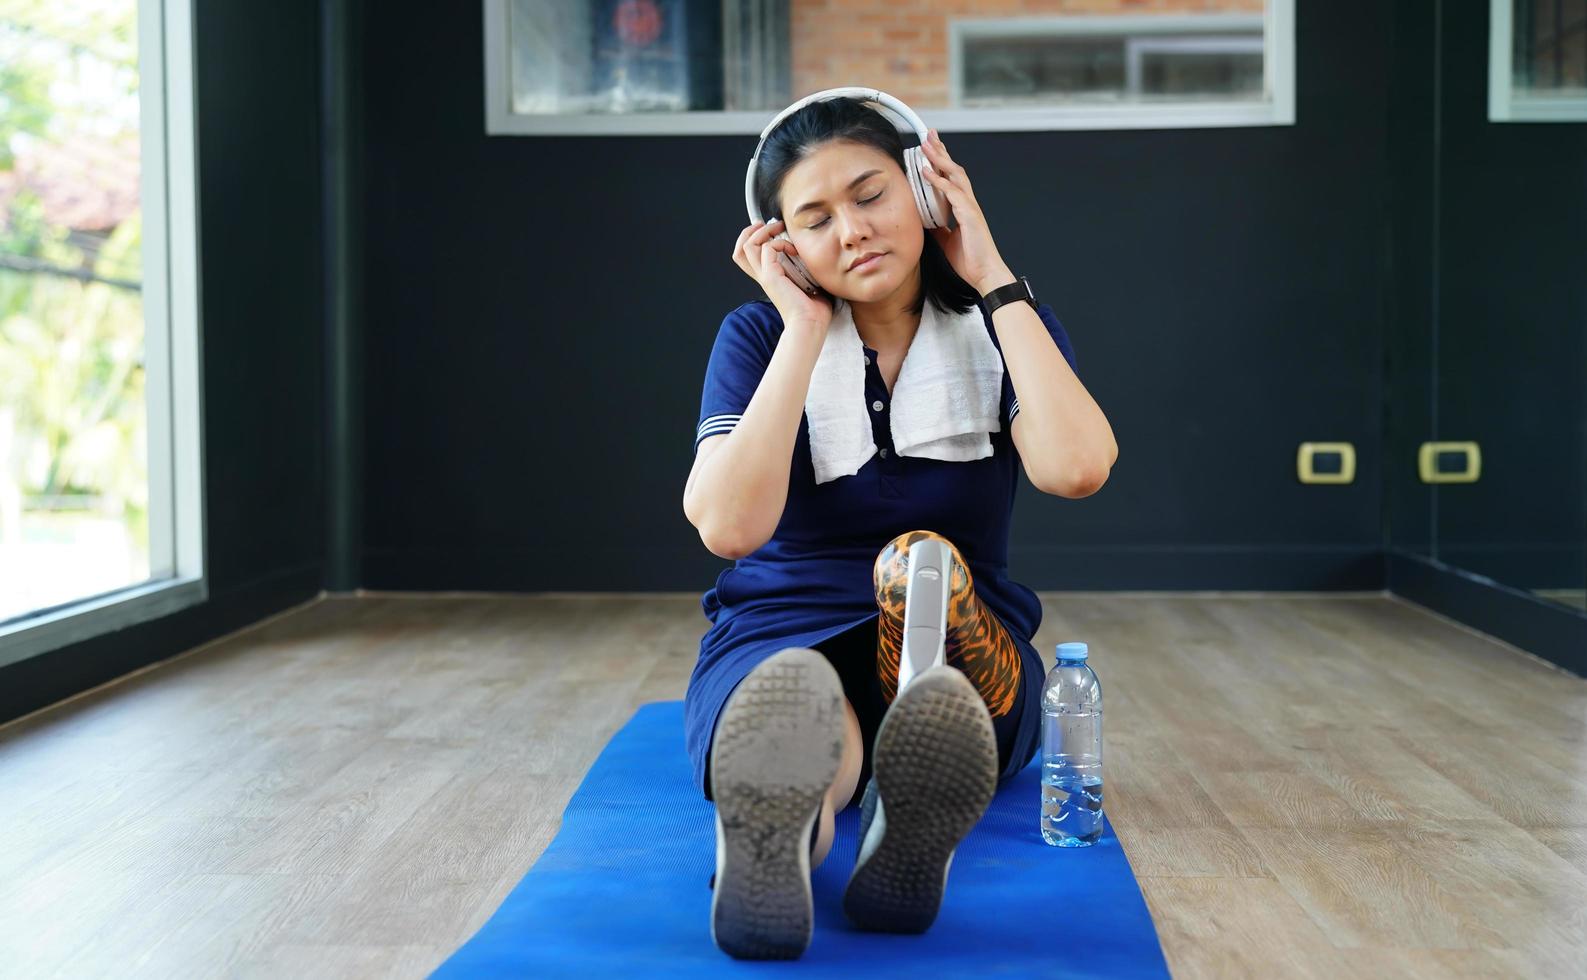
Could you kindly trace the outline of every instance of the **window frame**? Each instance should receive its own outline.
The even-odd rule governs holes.
[[[1516,95],[1513,84],[1514,61],[1513,56],[1513,0],[1490,0],[1488,122],[1587,122],[1587,94],[1577,97],[1539,99]]]
[[[1154,22],[1152,31],[1174,30],[1173,24],[1192,22],[1198,27],[1219,21],[1263,24],[1264,68],[1270,98],[1263,102],[1223,101],[984,108],[954,107],[923,109],[933,127],[945,132],[1002,132],[1068,130],[1167,129],[1295,125],[1295,0],[1267,0],[1262,14],[1130,17],[1008,18],[997,20],[950,20],[948,45],[950,92],[958,92],[960,32],[988,22],[1004,33],[1014,24],[1038,25],[1051,34],[1055,22],[1068,21],[1063,33],[1118,31],[1120,22],[1139,34],[1142,22]],[[491,136],[758,135],[776,110],[524,115],[511,113],[509,0],[483,0],[484,16],[486,135]]]
[[[163,616],[209,599],[206,561],[201,356],[201,283],[199,242],[192,0],[138,0],[140,153],[146,164],[140,176],[140,203],[143,214],[143,298],[149,489],[149,579],[126,587],[65,602],[0,623],[0,667]]]

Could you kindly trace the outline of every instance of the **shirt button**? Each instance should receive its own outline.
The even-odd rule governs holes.
[[[864,361],[867,366],[871,363],[870,359],[868,355],[864,356]]]
[[[883,447],[880,451],[880,456],[885,459],[888,455],[888,449]]]
[[[878,412],[883,411],[884,405],[881,400],[875,400],[872,404],[872,409]]]

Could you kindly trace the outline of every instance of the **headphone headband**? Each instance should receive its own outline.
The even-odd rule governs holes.
[[[760,214],[754,198],[754,182],[759,156],[766,140],[774,129],[787,117],[810,103],[841,97],[850,97],[877,104],[877,109],[892,122],[902,135],[914,134],[916,146],[923,145],[927,137],[927,130],[922,120],[902,101],[880,90],[856,86],[846,86],[823,90],[804,97],[778,113],[762,131],[756,148],[750,159],[745,182],[745,199],[751,222],[760,221],[764,216]],[[910,146],[906,138],[906,160]]]

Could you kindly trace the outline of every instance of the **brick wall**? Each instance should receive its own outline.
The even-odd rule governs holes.
[[[951,19],[1041,16],[1133,15],[1262,12],[1264,0],[793,0],[791,7],[792,88],[794,98],[831,87],[858,84],[878,87],[918,109],[948,105],[948,25]]]

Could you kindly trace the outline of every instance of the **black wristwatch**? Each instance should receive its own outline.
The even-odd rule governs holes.
[[[1021,275],[1016,282],[995,288],[983,296],[988,317],[999,307],[1008,303],[1023,300],[1029,302],[1033,310],[1037,309],[1037,302],[1027,279]]]

